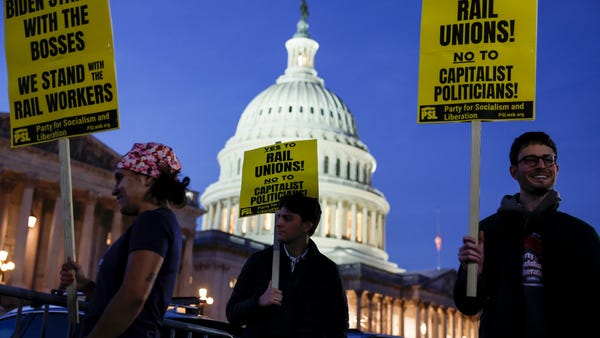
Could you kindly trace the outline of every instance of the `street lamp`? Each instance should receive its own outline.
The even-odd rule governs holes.
[[[199,288],[199,301],[200,315],[204,315],[204,306],[213,304],[215,300],[211,297],[207,297],[208,292],[206,288]]]
[[[420,326],[420,330],[422,338],[423,336],[424,338],[427,332],[427,326],[425,322],[422,322]]]
[[[35,228],[37,222],[37,218],[34,216],[29,216],[28,219],[28,227],[31,228]]]
[[[11,261],[6,262],[8,258],[8,252],[5,250],[0,250],[0,284],[5,284],[4,277],[5,272],[10,271],[15,269],[15,263]]]

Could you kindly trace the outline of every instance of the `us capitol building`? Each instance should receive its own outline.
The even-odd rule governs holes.
[[[312,238],[322,252],[337,263],[344,281],[349,305],[350,327],[363,331],[414,338],[420,337],[447,338],[477,337],[478,317],[463,316],[454,306],[452,290],[456,276],[456,270],[406,271],[387,259],[385,234],[386,220],[390,207],[383,193],[371,185],[377,162],[358,135],[356,122],[349,109],[336,94],[325,87],[314,66],[319,44],[309,36],[308,13],[304,1],[295,33],[285,44],[288,53],[286,70],[274,83],[251,100],[241,115],[235,132],[217,156],[220,168],[219,178],[201,193],[190,191],[190,204],[177,212],[185,239],[182,265],[174,296],[197,297],[199,288],[205,288],[215,303],[203,307],[204,314],[225,321],[225,306],[247,256],[273,243],[273,213],[239,218],[239,197],[241,186],[241,173],[245,151],[280,142],[317,139],[320,202],[323,210],[321,222]],[[58,286],[59,269],[64,255],[57,141],[19,148],[10,148],[8,113],[0,113],[0,249],[8,252],[8,259],[15,263],[14,270],[3,272],[1,283],[46,292]],[[120,155],[91,135],[71,138],[72,183],[75,237],[77,259],[91,276],[95,278],[95,267],[104,251],[123,231],[131,220],[121,215],[111,192],[113,179],[112,170]]]

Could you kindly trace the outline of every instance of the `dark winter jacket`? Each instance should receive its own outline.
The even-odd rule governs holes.
[[[282,306],[259,307],[258,300],[268,286],[271,279],[273,246],[252,255],[243,267],[226,308],[227,317],[230,323],[241,326],[245,325],[243,337],[277,338],[329,338],[346,337],[348,329],[348,307],[345,292],[339,272],[335,263],[318,251],[314,242],[310,240],[307,254],[296,264],[293,273],[291,269],[291,263],[282,246],[280,252],[280,271],[279,288],[283,294]]]
[[[553,190],[533,213],[528,213],[518,202],[518,195],[504,197],[498,211],[480,222],[480,230],[484,230],[484,263],[482,273],[477,282],[477,297],[466,297],[466,284],[467,274],[465,269],[459,268],[457,280],[454,291],[454,299],[457,307],[463,314],[470,315],[480,314],[479,338],[526,338],[524,287],[522,281],[523,253],[523,244],[525,237],[535,231],[541,235],[543,290],[543,329],[546,333],[545,337],[586,337],[590,335],[598,335],[598,306],[600,302],[600,239],[595,229],[583,221],[557,210],[560,199]]]

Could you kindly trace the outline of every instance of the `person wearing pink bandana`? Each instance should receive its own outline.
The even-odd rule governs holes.
[[[60,289],[64,289],[76,279],[78,290],[84,292],[90,301],[88,310],[83,319],[82,337],[160,337],[159,328],[173,292],[180,263],[182,247],[182,236],[179,224],[171,207],[183,207],[187,204],[186,190],[190,180],[187,176],[180,181],[178,177],[182,169],[181,163],[170,146],[149,141],[148,143],[135,143],[130,151],[119,160],[114,171],[115,185],[112,193],[116,198],[122,214],[136,217],[133,222],[122,235],[106,251],[98,264],[96,281],[92,281],[85,276],[79,264],[70,258],[62,265]]]

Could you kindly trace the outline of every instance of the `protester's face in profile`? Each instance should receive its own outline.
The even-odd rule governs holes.
[[[295,240],[299,239],[303,239],[306,237],[307,229],[310,229],[310,224],[307,222],[302,222],[300,215],[290,211],[283,206],[276,214],[276,229],[279,240],[284,243],[289,243]]]
[[[111,195],[116,197],[122,214],[127,215],[138,215],[145,195],[148,189],[145,183],[148,180],[142,175],[126,169],[116,169],[114,173],[115,181],[115,185]]]
[[[518,163],[511,166],[511,174],[513,178],[517,180],[522,191],[534,195],[542,195],[546,193],[554,187],[558,172],[559,167],[556,161],[556,156],[552,148],[545,145],[537,144],[531,144],[522,149],[518,155]]]

